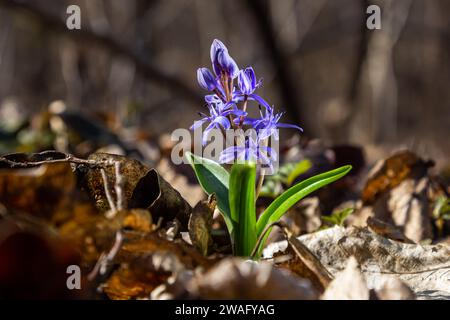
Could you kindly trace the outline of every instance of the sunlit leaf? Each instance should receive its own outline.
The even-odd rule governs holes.
[[[335,181],[343,177],[351,170],[352,166],[344,166],[337,169],[326,172],[312,177],[301,182],[290,188],[273,201],[269,207],[264,211],[258,220],[257,225],[257,235],[260,236],[267,226],[274,222],[279,220],[293,205],[306,196],[322,187]],[[270,233],[270,229],[265,235],[258,250],[258,257],[262,249],[265,241]]]
[[[219,164],[214,161],[200,157],[189,152],[186,152],[186,157],[193,168],[200,185],[208,195],[215,194],[217,199],[217,205],[224,219],[230,234],[233,232],[233,225],[231,219],[228,194],[229,180],[229,173]]]
[[[230,185],[229,194],[231,217],[234,227],[234,254],[240,256],[249,256],[254,248],[256,241],[256,222],[255,193],[256,167],[255,163],[247,163],[241,164],[237,163],[232,166],[230,178]]]

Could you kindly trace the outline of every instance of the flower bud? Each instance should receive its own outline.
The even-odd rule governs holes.
[[[199,68],[197,71],[197,77],[199,85],[204,89],[209,91],[213,91],[216,87],[216,81],[214,76],[209,69],[205,68]]]

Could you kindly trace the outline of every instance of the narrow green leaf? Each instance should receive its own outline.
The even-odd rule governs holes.
[[[256,219],[255,196],[256,164],[252,163],[237,163],[232,166],[229,185],[229,195],[231,218],[234,225],[234,254],[238,256],[249,256],[254,248],[256,241]]]
[[[233,234],[233,226],[230,213],[228,192],[229,182],[229,173],[219,164],[212,160],[195,155],[187,151],[185,154],[188,161],[193,168],[200,185],[208,195],[215,193],[217,200],[217,205],[224,219],[230,234]]]
[[[291,171],[287,177],[286,181],[289,187],[292,184],[296,178],[300,175],[304,173],[310,169],[312,165],[311,161],[307,159],[304,159],[296,164],[292,171]]]
[[[349,165],[314,176],[295,185],[287,190],[271,203],[271,204],[261,215],[257,223],[257,233],[258,238],[264,230],[266,226],[273,222],[278,221],[293,205],[306,196],[322,187],[339,179],[344,176],[353,168]],[[270,233],[268,230],[258,250],[258,257],[261,252],[265,242]]]

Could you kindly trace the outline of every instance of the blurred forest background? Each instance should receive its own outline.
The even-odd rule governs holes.
[[[0,0],[0,153],[51,148],[65,149],[64,143],[58,146],[58,121],[51,121],[52,114],[65,108],[65,112],[97,121],[126,141],[159,143],[176,128],[188,128],[203,108],[202,92],[196,82],[196,68],[209,65],[209,47],[214,38],[222,39],[241,68],[252,64],[258,77],[264,78],[264,85],[260,92],[268,101],[287,113],[289,119],[306,129],[302,139],[318,138],[329,144],[349,143],[363,145],[368,159],[372,161],[402,147],[409,148],[424,157],[434,159],[439,167],[448,164],[450,121],[450,0],[392,0],[378,1],[348,0],[245,0],[241,1],[171,0],[88,0],[52,1]],[[371,31],[366,28],[366,9],[371,3],[381,6],[382,29]],[[81,7],[81,30],[67,30],[65,22],[68,16],[66,9],[71,3]],[[90,131],[76,117],[63,119],[84,135],[89,135]],[[99,134],[94,130],[92,140],[104,139],[99,145],[110,143],[108,134]]]

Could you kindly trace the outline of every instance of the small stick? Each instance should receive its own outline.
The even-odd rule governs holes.
[[[110,191],[108,180],[104,168],[101,168],[100,170],[101,174],[104,184],[104,188],[106,197],[111,210],[113,212],[113,216],[117,213],[117,209],[114,202],[112,195]]]
[[[117,210],[123,210],[126,204],[125,203],[125,199],[123,193],[124,186],[125,182],[125,178],[124,177],[121,173],[121,166],[120,162],[116,161],[115,164],[115,189],[117,200]]]
[[[77,158],[72,155],[68,155],[67,158],[61,159],[52,159],[33,162],[19,162],[7,159],[3,157],[0,157],[0,161],[8,164],[12,168],[32,168],[38,166],[47,164],[62,163],[66,162],[84,165],[88,165],[89,167],[96,168],[100,167],[109,166],[114,163],[110,161],[101,161],[101,162],[94,160],[89,160]]]
[[[116,232],[115,242],[108,253],[103,252],[100,256],[95,265],[92,271],[88,274],[87,279],[92,282],[98,275],[102,276],[106,274],[110,265],[118,253],[123,243],[123,235],[120,230]]]

